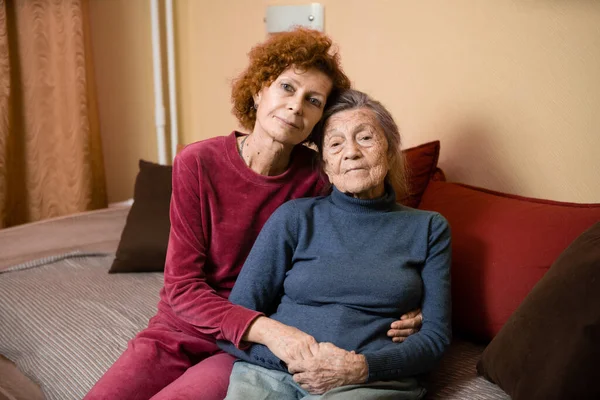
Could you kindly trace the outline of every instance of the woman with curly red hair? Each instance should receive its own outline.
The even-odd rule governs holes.
[[[225,397],[234,358],[217,348],[216,340],[226,340],[243,349],[250,342],[264,344],[286,362],[300,358],[315,341],[312,336],[270,319],[261,313],[230,303],[228,297],[243,264],[262,226],[275,209],[288,200],[320,195],[327,185],[315,166],[315,152],[302,144],[309,141],[313,128],[322,116],[329,97],[350,87],[350,81],[341,69],[338,54],[332,51],[332,41],[320,32],[300,28],[293,31],[277,34],[252,49],[249,54],[250,65],[235,82],[232,91],[233,111],[242,126],[252,132],[246,135],[235,131],[227,136],[217,137],[188,145],[175,159],[173,167],[173,189],[170,212],[171,226],[164,277],[157,314],[149,321],[149,326],[130,341],[128,348],[92,389],[85,399],[221,399]],[[393,330],[391,334],[396,342],[408,334],[402,330]]]

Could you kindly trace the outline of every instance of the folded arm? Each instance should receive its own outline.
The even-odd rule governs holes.
[[[417,333],[408,337],[402,344],[396,346],[390,345],[376,352],[364,354],[369,366],[369,376],[368,381],[393,379],[400,377],[412,376],[432,370],[440,359],[451,341],[451,301],[450,284],[451,242],[450,229],[446,220],[441,215],[437,214],[430,220],[428,243],[428,254],[421,273],[423,284],[423,299],[422,308],[423,322],[421,330]]]

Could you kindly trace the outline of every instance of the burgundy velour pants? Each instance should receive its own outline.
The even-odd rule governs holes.
[[[148,327],[129,342],[127,349],[84,398],[86,400],[174,400],[183,399],[221,400],[226,396],[230,375],[235,358],[226,353],[221,353],[211,336],[202,336],[196,332],[182,330],[182,326],[165,313],[159,310],[156,316],[151,319]]]

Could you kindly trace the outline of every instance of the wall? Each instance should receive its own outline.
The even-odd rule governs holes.
[[[600,160],[594,152],[600,145],[600,2],[547,0],[534,2],[458,0],[452,2],[363,0],[321,0],[325,7],[325,29],[339,45],[345,70],[358,88],[372,94],[390,109],[400,125],[406,148],[437,138],[442,142],[441,164],[449,179],[522,195],[577,202],[600,202],[598,175]],[[176,0],[180,139],[185,143],[228,133],[237,126],[230,112],[230,82],[245,66],[247,50],[265,37],[263,17],[267,4],[296,4],[300,2],[227,0],[216,2],[193,0]],[[97,48],[138,44],[139,49],[127,51],[128,57],[115,59],[98,51],[96,71],[106,68],[98,77],[100,112],[105,148],[109,198],[113,201],[131,197],[137,158],[143,155],[156,160],[153,126],[152,94],[149,19],[146,2],[139,0],[92,0],[92,20],[100,25],[114,17],[112,12],[123,11],[120,19],[135,27],[135,34],[121,27],[120,43],[107,39],[115,34],[114,27],[95,29]],[[129,98],[137,107],[133,110],[114,107],[114,96]],[[142,72],[135,79],[122,77],[120,73],[142,68]],[[132,35],[126,41],[122,34]],[[123,126],[121,119],[131,122]]]
[[[150,13],[150,0],[90,0],[90,18],[93,55],[97,89],[99,116],[107,183],[107,193],[109,202],[121,201],[132,197],[135,178],[138,170],[138,159],[157,160],[155,128]]]

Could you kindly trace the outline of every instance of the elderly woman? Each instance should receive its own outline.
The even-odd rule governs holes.
[[[176,158],[173,167],[173,189],[170,214],[171,228],[164,277],[157,314],[150,320],[149,325],[132,340],[124,353],[92,389],[85,399],[222,399],[225,395],[234,358],[219,350],[216,339],[228,340],[238,346],[248,342],[262,343],[290,364],[316,343],[313,337],[295,328],[267,318],[260,312],[229,303],[228,297],[239,272],[262,226],[275,209],[288,200],[322,194],[325,183],[314,166],[316,153],[303,145],[321,117],[330,96],[351,85],[340,66],[338,55],[332,52],[332,41],[323,34],[312,30],[298,29],[292,32],[277,35],[253,48],[249,54],[250,64],[233,86],[234,113],[242,126],[250,131],[249,135],[237,132],[188,145]],[[400,340],[409,333],[405,329],[420,323],[419,316],[395,321],[389,342]]]
[[[417,375],[432,370],[451,341],[450,307],[450,231],[447,221],[437,213],[412,209],[396,203],[396,190],[404,190],[404,170],[398,129],[389,112],[380,104],[361,92],[350,90],[343,93],[327,111],[314,134],[324,170],[333,186],[333,191],[329,196],[289,201],[280,207],[266,223],[246,261],[230,296],[232,302],[267,314],[272,319],[297,328],[315,338],[317,342],[300,359],[285,363],[264,346],[256,345],[242,351],[225,342],[218,342],[222,348],[247,361],[234,364],[227,399],[316,399],[318,394],[327,399],[420,399],[425,392],[416,379]],[[416,308],[422,305],[423,324],[421,330],[401,343],[391,343],[385,335],[395,316]],[[321,383],[314,385],[317,376]]]

